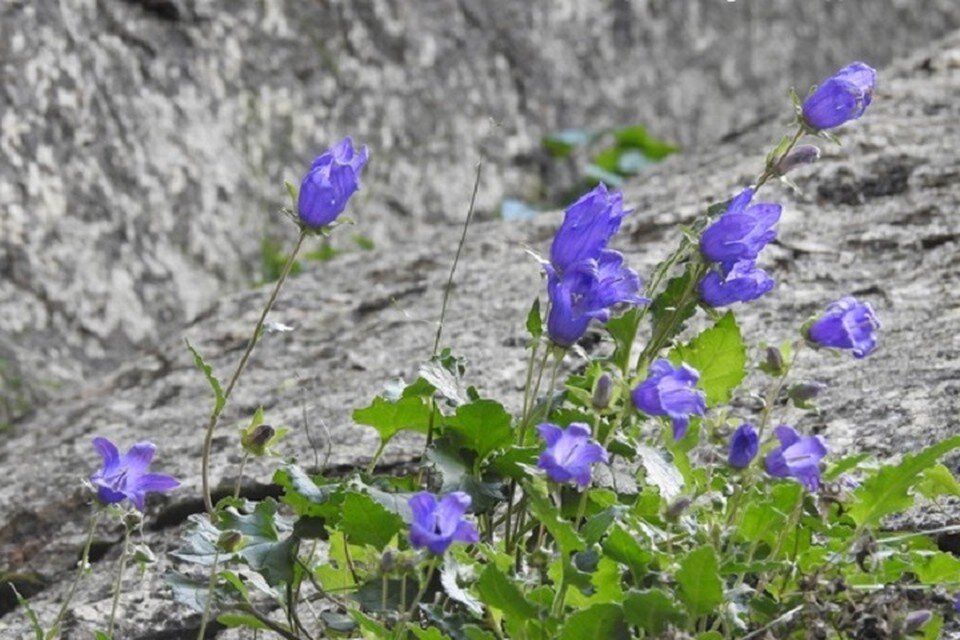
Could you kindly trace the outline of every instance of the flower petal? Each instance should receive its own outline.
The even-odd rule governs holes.
[[[105,472],[116,466],[120,460],[120,455],[116,446],[109,440],[103,437],[95,437],[93,440],[94,447],[103,459],[103,466]]]
[[[143,473],[149,466],[156,452],[156,447],[153,443],[147,442],[142,442],[133,445],[123,457],[122,461],[133,473],[138,474]]]
[[[180,482],[171,476],[162,474],[145,474],[134,481],[133,491],[145,492],[164,492],[169,491],[180,486]]]

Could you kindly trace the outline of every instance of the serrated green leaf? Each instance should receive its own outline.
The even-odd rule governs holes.
[[[399,531],[403,526],[403,521],[399,516],[389,511],[365,494],[350,492],[345,497],[342,507],[342,517],[339,524],[339,529],[344,533],[351,544],[362,545],[370,545],[381,551]]]
[[[683,362],[696,369],[700,374],[698,385],[706,393],[707,405],[712,406],[729,401],[734,391],[746,375],[747,352],[739,327],[732,312],[728,311],[712,327],[707,329],[688,343],[677,347],[670,353],[670,359],[675,365]]]
[[[696,617],[707,615],[723,602],[722,582],[719,575],[718,564],[714,549],[708,545],[704,545],[687,554],[682,560],[680,569],[677,573],[676,578],[679,585],[679,594],[689,612]]]
[[[481,461],[494,451],[505,446],[513,440],[512,417],[501,404],[493,400],[482,399],[458,407],[455,415],[445,419],[445,432],[459,439],[463,446],[477,453],[477,460]]]
[[[625,618],[628,623],[639,627],[651,634],[659,634],[663,632],[671,625],[680,626],[684,618],[683,610],[666,592],[660,589],[649,589],[641,591],[630,591],[623,602],[623,610]]]
[[[640,308],[634,307],[619,316],[611,318],[604,326],[608,333],[614,341],[615,350],[611,357],[611,362],[622,371],[626,371],[629,364],[632,348],[639,325],[641,313]]]
[[[911,554],[912,558],[912,564],[911,569],[916,575],[922,584],[934,585],[946,582],[955,582],[960,580],[960,559],[948,553],[937,551],[916,551]]]
[[[925,449],[921,453],[905,455],[903,461],[895,465],[885,465],[863,482],[854,493],[855,502],[849,507],[849,514],[860,528],[877,524],[885,516],[905,510],[914,504],[911,491],[921,478],[924,471],[930,468],[944,455],[960,446],[960,436],[955,436]]]
[[[628,567],[633,575],[635,582],[640,580],[645,574],[652,557],[650,553],[640,545],[636,538],[618,525],[612,528],[602,545],[605,554],[612,559]]]
[[[482,602],[503,612],[505,616],[516,623],[538,618],[538,609],[525,598],[523,594],[514,583],[501,573],[493,564],[487,565],[476,584],[476,588]]]
[[[585,638],[601,638],[613,640],[629,640],[630,636],[629,631],[624,621],[624,612],[620,606],[612,603],[595,604],[585,609],[575,612],[566,619],[559,636],[560,640],[581,640]]]
[[[403,397],[393,402],[377,396],[368,407],[355,410],[352,415],[354,421],[360,424],[372,427],[377,430],[382,443],[386,443],[401,431],[408,430],[424,433],[428,431],[431,409],[423,398],[419,396]]]
[[[540,307],[540,302],[539,297],[534,300],[526,319],[526,329],[533,340],[536,340],[540,338],[542,334],[542,319]]]
[[[937,464],[932,467],[924,471],[920,480],[916,486],[916,491],[921,495],[929,499],[934,499],[941,496],[960,496],[960,484],[950,470],[944,464]]]
[[[225,404],[226,400],[219,380],[215,375],[211,366],[207,364],[199,352],[192,346],[188,340],[185,340],[187,347],[193,355],[195,365],[204,375],[215,395],[215,407],[213,413],[219,414]]]

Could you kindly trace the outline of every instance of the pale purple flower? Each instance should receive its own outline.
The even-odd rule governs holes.
[[[679,441],[685,434],[692,415],[704,415],[706,408],[706,401],[704,392],[696,388],[699,377],[699,373],[687,364],[682,364],[675,368],[667,359],[659,359],[649,366],[648,377],[633,390],[631,397],[636,408],[651,416],[665,416],[671,418],[674,439]]]
[[[770,291],[774,286],[774,280],[767,272],[756,267],[754,260],[744,260],[736,261],[729,269],[722,267],[720,271],[712,270],[703,277],[699,284],[699,293],[702,301],[712,307],[723,307],[739,302],[747,302],[758,298]]]
[[[729,464],[735,468],[742,469],[748,467],[751,462],[757,454],[759,446],[758,435],[752,424],[744,423],[734,432],[730,439],[728,459]]]
[[[585,260],[597,259],[619,229],[623,217],[630,212],[623,209],[623,197],[620,191],[609,192],[604,184],[600,183],[597,187],[584,195],[566,210],[564,219],[554,238],[550,252],[550,261],[555,271],[561,275],[570,267]]]
[[[819,489],[821,479],[820,461],[828,452],[826,444],[821,436],[802,436],[789,425],[780,425],[774,432],[780,442],[780,447],[770,452],[765,458],[765,467],[768,474],[775,477],[797,479],[807,490],[814,491]]]
[[[850,350],[855,358],[863,358],[873,352],[877,346],[877,331],[881,325],[869,303],[862,303],[848,295],[828,305],[823,315],[810,326],[808,336],[811,341],[822,346],[846,350]]]
[[[538,426],[538,431],[547,446],[538,459],[538,466],[546,472],[549,478],[555,482],[564,483],[572,480],[582,488],[589,485],[591,478],[591,466],[597,462],[608,462],[608,452],[590,437],[591,433],[588,425],[581,423],[572,423],[565,430],[551,423],[543,423]]]
[[[478,533],[474,525],[463,518],[472,501],[469,495],[459,490],[446,495],[438,501],[435,495],[428,492],[420,492],[411,497],[408,503],[412,511],[413,518],[411,523],[410,542],[414,548],[426,548],[433,554],[442,555],[453,542],[474,543],[479,541]]]
[[[803,119],[810,128],[820,130],[833,128],[860,117],[872,100],[872,96],[877,84],[877,71],[862,62],[855,62],[840,70],[824,82],[803,102],[802,109]]]
[[[733,198],[724,214],[702,233],[700,244],[701,253],[710,261],[722,263],[726,268],[731,268],[735,262],[743,260],[755,260],[763,248],[777,236],[772,227],[779,221],[782,209],[780,205],[771,203],[759,203],[750,205],[755,189],[747,188]]]
[[[148,469],[156,450],[155,444],[147,442],[137,443],[130,448],[127,453],[121,456],[116,446],[108,438],[96,437],[93,441],[93,446],[103,459],[103,466],[90,477],[90,481],[97,489],[98,500],[105,505],[116,504],[128,499],[139,511],[144,511],[146,494],[152,492],[167,492],[179,486],[180,482],[168,475],[148,473]]]
[[[349,199],[359,188],[360,174],[368,159],[368,153],[366,145],[356,152],[350,137],[346,138],[316,158],[301,182],[298,200],[298,215],[305,226],[313,228],[319,228],[329,225],[343,212]]]

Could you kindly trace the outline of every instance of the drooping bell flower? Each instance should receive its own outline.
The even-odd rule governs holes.
[[[855,358],[864,358],[875,350],[878,343],[877,332],[881,325],[869,303],[861,303],[849,295],[829,304],[823,315],[810,326],[806,336],[814,343],[821,346],[851,351]]]
[[[826,444],[821,436],[802,436],[789,425],[781,425],[773,431],[780,442],[780,447],[770,452],[765,459],[765,469],[771,476],[783,478],[792,478],[798,481],[809,491],[818,491],[821,482],[820,461],[828,452]]]
[[[780,205],[771,203],[760,203],[749,205],[755,191],[751,188],[747,188],[734,197],[724,214],[703,232],[700,241],[701,254],[710,261],[723,264],[725,268],[732,268],[734,263],[743,260],[755,260],[763,248],[776,237],[776,231],[772,229],[778,221],[782,210]]]
[[[608,451],[592,439],[589,426],[582,423],[572,423],[565,430],[551,423],[543,423],[536,428],[547,445],[538,460],[538,466],[545,471],[550,479],[558,483],[573,481],[582,488],[588,487],[591,479],[591,467],[595,462],[608,462]]]
[[[728,458],[728,462],[733,468],[742,469],[748,467],[752,460],[756,457],[759,447],[758,435],[752,424],[744,423],[734,432],[730,439]]]
[[[438,501],[435,495],[428,492],[420,492],[411,497],[408,503],[412,511],[413,518],[411,523],[410,536],[411,545],[415,548],[426,548],[433,554],[442,555],[453,542],[474,543],[479,542],[479,535],[474,525],[463,517],[472,502],[470,496],[464,492],[456,491],[444,496]]]
[[[734,263],[729,269],[711,270],[701,280],[698,287],[701,300],[706,304],[716,308],[730,305],[739,302],[746,302],[759,298],[771,290],[775,283],[772,277],[764,270],[756,267],[754,260],[741,260]]]
[[[821,84],[802,104],[802,116],[805,123],[810,127],[817,130],[831,129],[862,116],[872,100],[872,96],[877,84],[877,73],[874,69],[862,62],[854,62],[840,70]]]
[[[298,200],[298,216],[305,226],[316,229],[329,225],[344,211],[351,196],[359,189],[361,172],[368,160],[368,152],[365,145],[356,152],[350,137],[346,138],[316,158],[301,182]]]
[[[130,448],[127,453],[121,456],[116,446],[108,439],[101,437],[95,437],[92,444],[103,459],[103,466],[90,477],[90,481],[96,488],[99,501],[105,505],[116,504],[128,499],[138,510],[143,511],[145,507],[145,498],[148,493],[169,491],[179,486],[179,481],[168,475],[148,473],[148,469],[156,451],[156,446],[148,442],[137,443]]]
[[[691,416],[702,416],[706,410],[706,398],[704,392],[696,388],[700,375],[695,369],[684,363],[675,367],[666,359],[658,359],[649,366],[648,377],[633,390],[631,397],[635,407],[648,415],[669,417],[672,423],[674,440],[678,440],[685,435]]]
[[[591,259],[598,259],[612,237],[619,230],[623,217],[630,212],[623,209],[623,194],[619,191],[609,192],[605,184],[601,183],[566,209],[564,219],[554,238],[550,252],[550,262],[556,272],[561,275],[574,264]]]

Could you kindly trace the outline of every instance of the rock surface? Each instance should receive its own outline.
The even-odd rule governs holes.
[[[837,450],[862,449],[888,456],[915,449],[960,429],[960,333],[960,186],[960,33],[882,72],[882,85],[866,118],[843,129],[843,147],[826,146],[823,161],[796,173],[799,195],[776,184],[762,196],[785,206],[778,242],[764,258],[779,284],[772,294],[738,311],[749,339],[777,341],[793,335],[802,320],[842,294],[852,293],[873,303],[884,324],[881,349],[865,362],[808,353],[799,363],[799,372],[829,383],[821,417],[801,419],[799,427],[822,432]],[[151,502],[146,538],[161,558],[159,567],[140,580],[131,572],[122,604],[122,638],[180,638],[198,622],[172,603],[158,576],[169,563],[165,556],[187,514],[201,509],[198,489],[200,434],[212,398],[177,335],[151,354],[142,356],[40,408],[6,434],[0,446],[0,464],[14,480],[0,485],[0,567],[13,572],[43,618],[50,621],[66,589],[81,542],[85,513],[80,481],[97,463],[89,440],[100,434],[125,444],[149,437],[161,446],[156,466],[185,480],[182,490]],[[306,464],[333,471],[365,462],[377,441],[372,430],[354,425],[349,416],[395,377],[411,378],[431,347],[440,296],[458,234],[454,228],[429,229],[375,258],[351,254],[291,280],[271,318],[296,330],[266,335],[234,395],[216,438],[213,468],[218,487],[232,486],[238,463],[235,429],[262,403],[271,422],[296,427],[282,451]],[[486,222],[472,227],[457,277],[444,342],[469,360],[468,382],[517,408],[524,364],[524,317],[532,297],[542,288],[536,264],[523,252],[525,243],[544,251],[560,216],[553,213],[529,223]],[[693,218],[706,204],[727,196],[756,177],[764,150],[782,133],[780,124],[768,121],[713,149],[672,159],[626,189],[627,202],[636,209],[618,243],[634,267],[645,274],[678,238],[674,223]],[[232,370],[268,291],[261,289],[223,298],[185,331],[223,378]],[[87,638],[109,608],[111,563],[118,555],[116,527],[104,526],[98,531],[95,573],[79,590],[66,637]],[[399,439],[388,449],[384,464],[408,462],[422,446],[415,439]],[[28,638],[20,610],[0,617],[0,636]],[[269,465],[253,465],[247,472],[249,492],[269,492]],[[9,592],[0,601],[9,610]]]
[[[471,184],[471,165],[483,149],[490,159],[480,209],[491,216],[504,194],[536,199],[567,184],[569,171],[546,163],[538,144],[543,135],[558,128],[642,123],[656,134],[692,150],[771,112],[791,82],[803,88],[854,57],[879,65],[960,25],[960,6],[952,0],[927,0],[922,11],[904,0],[851,0],[817,3],[644,0],[596,2],[437,0],[427,3],[339,0],[331,2],[237,2],[230,0],[8,1],[0,3],[0,321],[0,425],[13,420],[38,400],[105,372],[135,353],[154,350],[223,293],[242,289],[257,278],[261,239],[282,233],[272,212],[282,203],[282,180],[295,179],[306,162],[333,139],[350,132],[375,150],[364,191],[353,210],[365,221],[362,231],[384,247],[394,239],[430,236],[424,225],[457,219]]]

